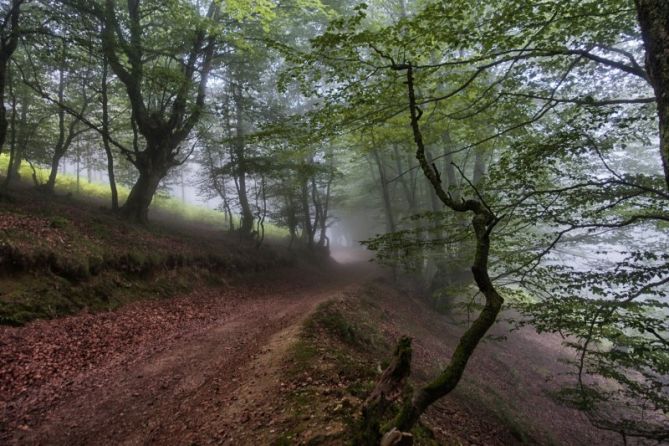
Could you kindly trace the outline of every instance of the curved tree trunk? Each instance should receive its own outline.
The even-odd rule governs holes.
[[[60,153],[58,151],[54,153],[51,163],[51,167],[49,177],[47,181],[44,185],[44,190],[49,193],[53,192],[55,188],[55,184],[61,159],[63,158],[64,152]]]
[[[51,168],[48,180],[45,186],[45,190],[50,193],[54,191],[60,161],[64,155],[67,149],[65,134],[65,111],[63,107],[58,107],[58,127],[59,131],[57,140],[51,162]],[[61,105],[64,101],[65,78],[66,48],[65,44],[63,41],[61,51],[60,65],[58,72],[59,76],[58,87],[58,100]],[[69,141],[73,128],[70,126],[70,135],[67,136]]]
[[[140,170],[139,178],[133,187],[125,203],[121,209],[121,215],[132,221],[143,224],[148,223],[148,213],[151,202],[160,182],[164,175],[158,171],[146,169],[148,170]]]
[[[208,77],[213,63],[215,39],[201,21],[187,33],[192,39],[190,49],[185,55],[184,63],[179,65],[180,81],[176,87],[165,92],[172,99],[155,110],[145,98],[144,89],[149,83],[145,82],[145,53],[148,41],[144,31],[147,17],[144,4],[138,1],[127,2],[125,9],[112,0],[100,2],[92,2],[87,11],[102,23],[102,46],[106,62],[125,87],[131,106],[131,121],[135,135],[134,151],[124,150],[124,154],[135,166],[139,172],[139,177],[121,211],[121,215],[128,219],[142,223],[148,222],[148,209],[160,181],[170,169],[185,162],[191,153],[180,154],[180,145],[185,141],[200,118],[204,109]],[[210,20],[216,20],[220,11],[219,2],[211,1],[206,16]],[[144,151],[140,151],[136,142],[138,133],[144,137],[146,144]],[[126,14],[123,20],[118,19],[121,14]],[[182,51],[173,54],[181,56]]]
[[[168,139],[157,137],[151,140],[147,139],[147,145],[144,151],[137,154],[137,158],[135,162],[135,166],[139,172],[139,176],[130,193],[126,201],[120,210],[123,217],[129,220],[137,223],[144,224],[148,222],[148,217],[149,207],[160,182],[164,178],[168,171],[173,166],[170,162],[169,157],[174,149],[168,136]]]
[[[416,392],[403,406],[393,424],[395,428],[402,432],[411,430],[425,410],[433,403],[451,392],[458,384],[472,354],[489,329],[495,322],[503,304],[503,299],[494,286],[488,274],[488,261],[490,250],[490,235],[499,220],[492,212],[485,202],[473,199],[456,201],[443,187],[440,174],[435,165],[430,164],[426,156],[425,147],[419,122],[422,113],[417,104],[414,87],[413,67],[410,63],[393,67],[393,69],[406,71],[409,108],[413,135],[416,146],[416,156],[424,174],[433,187],[437,196],[445,206],[456,212],[473,214],[471,221],[475,236],[476,246],[471,270],[479,290],[485,299],[485,304],[478,316],[461,337],[449,363],[436,379]],[[386,436],[392,435],[392,429]]]

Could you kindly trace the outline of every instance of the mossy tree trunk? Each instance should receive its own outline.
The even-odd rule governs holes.
[[[354,444],[361,446],[377,446],[381,440],[381,426],[384,416],[392,407],[393,402],[399,399],[406,392],[406,383],[410,374],[412,353],[411,339],[405,336],[400,339],[394,353],[393,359],[389,366],[385,369],[372,392],[363,404],[360,422],[354,436]]]
[[[394,64],[393,69],[400,71],[405,71],[411,124],[416,150],[416,157],[424,174],[434,189],[436,195],[445,206],[456,212],[473,214],[471,221],[475,236],[475,246],[474,257],[471,269],[475,282],[485,299],[485,304],[478,316],[461,337],[449,363],[438,377],[406,399],[399,413],[392,424],[393,429],[386,433],[386,437],[397,430],[404,432],[410,431],[427,408],[433,403],[451,392],[458,384],[474,351],[489,329],[495,322],[503,304],[503,299],[494,286],[488,272],[488,263],[491,239],[491,233],[499,220],[479,195],[479,199],[456,200],[443,188],[440,173],[435,164],[428,161],[419,122],[422,112],[417,104],[414,86],[414,67],[410,64]]]

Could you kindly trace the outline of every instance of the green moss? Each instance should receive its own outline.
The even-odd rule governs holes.
[[[63,217],[56,216],[51,219],[50,225],[52,228],[61,229],[68,227],[70,224],[69,220]]]
[[[74,282],[61,276],[50,274],[36,275],[23,273],[10,279],[0,280],[0,324],[9,325],[21,325],[36,319],[49,319],[85,310],[93,312],[113,310],[127,303],[140,300],[169,298],[177,294],[190,291],[195,283],[199,283],[200,275],[184,270],[176,277],[166,273],[159,274],[150,281],[133,274],[122,274],[107,271],[91,277],[84,281]]]
[[[349,345],[358,347],[369,346],[370,339],[368,334],[369,330],[353,322],[348,318],[337,308],[336,303],[331,301],[321,304],[308,323],[308,328],[312,330],[320,330],[324,331],[329,335]]]
[[[280,437],[275,440],[272,444],[272,446],[290,446],[294,444],[293,439],[292,441],[293,436],[290,434],[282,434]]]
[[[294,372],[302,372],[310,365],[312,360],[317,356],[318,352],[317,348],[311,343],[305,340],[300,340],[291,346],[290,355],[294,365]]]

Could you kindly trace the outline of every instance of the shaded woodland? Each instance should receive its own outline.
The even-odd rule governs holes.
[[[0,133],[1,199],[11,202],[24,196],[16,192],[30,186],[46,197],[66,194],[66,184],[99,184],[98,201],[122,224],[152,227],[156,200],[171,195],[206,204],[220,214],[220,227],[231,237],[260,249],[270,241],[307,256],[328,254],[333,246],[369,248],[399,283],[410,279],[435,309],[465,325],[449,362],[425,385],[413,389],[406,384],[411,371],[411,338],[400,338],[392,361],[368,396],[350,437],[359,445],[406,445],[426,410],[457,387],[475,350],[501,318],[513,328],[532,326],[537,332],[558,334],[574,352],[572,384],[557,396],[563,403],[583,411],[595,427],[619,434],[622,441],[660,443],[669,439],[669,4],[656,0],[450,0],[378,0],[366,2],[330,0],[248,1],[156,0],[3,0],[0,5]]]

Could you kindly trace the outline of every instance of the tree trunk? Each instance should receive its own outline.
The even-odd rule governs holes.
[[[9,74],[9,62],[18,44],[19,33],[20,7],[23,0],[12,0],[10,4],[10,9],[8,12],[8,16],[4,17],[3,24],[3,29],[0,38],[0,155],[6,139],[8,125],[8,121],[6,116],[5,99],[5,91],[7,82],[11,82],[11,77]]]
[[[669,2],[657,0],[635,0],[638,17],[646,52],[646,71],[648,75],[648,79],[654,90],[655,94],[659,120],[660,150],[666,184],[669,189]]]
[[[443,204],[440,203],[435,191],[431,184],[426,180],[427,193],[429,196],[430,204],[433,212],[437,212],[443,208]],[[428,161],[431,165],[435,164],[433,159],[430,151],[426,148],[426,156]]]
[[[102,111],[102,139],[107,161],[107,170],[111,195],[111,205],[113,212],[119,209],[118,194],[115,177],[114,166],[114,160],[113,153],[111,148],[109,132],[110,132],[109,126],[108,87],[107,81],[108,75],[108,62],[106,56],[105,56],[103,61],[101,87]]]
[[[8,121],[6,116],[5,99],[5,93],[7,78],[7,62],[0,60],[0,155],[3,149],[8,127]]]
[[[8,188],[12,179],[13,173],[13,169],[16,145],[16,113],[17,99],[15,93],[14,95],[13,86],[10,78],[10,82],[11,112],[11,129],[10,150],[10,154],[7,168],[7,172],[3,187]],[[4,104],[1,105],[4,111]],[[5,124],[7,124],[6,119],[5,120]]]
[[[23,159],[27,150],[30,138],[34,129],[29,128],[28,121],[28,112],[31,105],[31,96],[28,92],[24,90],[21,100],[17,101],[14,94],[12,114],[12,126],[13,130],[12,139],[13,149],[7,179],[7,186],[12,181],[21,179],[20,171]],[[21,111],[18,124],[18,129],[15,122],[16,106],[17,102],[21,104]]]
[[[477,187],[485,175],[486,171],[486,150],[482,147],[478,146],[475,150],[475,157],[473,173],[472,180],[472,184]]]
[[[396,228],[389,188],[388,187],[387,178],[384,165],[377,150],[373,149],[372,151],[377,167],[379,175],[379,180],[382,196],[386,218],[387,232],[391,233],[396,232]]]
[[[148,211],[154,195],[162,178],[166,175],[159,171],[148,169],[141,169],[138,180],[134,185],[125,203],[121,209],[121,213],[125,218],[138,223],[145,224],[148,222]]]
[[[241,210],[240,233],[250,236],[252,234],[254,225],[254,219],[248,198],[246,179],[246,174],[242,169],[238,174],[239,195],[239,199]]]
[[[58,109],[58,127],[59,131],[57,141],[54,147],[54,152],[52,157],[50,174],[45,187],[47,192],[51,193],[54,189],[60,161],[67,149],[65,145],[65,111],[63,107],[59,106]],[[65,43],[61,43],[61,56],[59,70],[58,93],[58,99],[60,105],[64,102],[65,75],[66,49]],[[70,136],[73,129],[70,127]]]
[[[252,234],[254,225],[254,217],[249,203],[246,179],[245,146],[243,122],[243,110],[241,85],[233,92],[235,103],[236,134],[235,137],[235,156],[237,163],[236,169],[238,185],[238,196],[241,210],[240,233],[248,237]]]
[[[408,96],[412,130],[416,147],[416,156],[423,172],[434,188],[440,200],[449,208],[456,212],[473,213],[471,224],[475,234],[476,246],[471,270],[479,290],[485,299],[485,304],[478,316],[461,337],[448,365],[435,380],[415,393],[412,398],[407,400],[394,422],[394,426],[401,432],[410,431],[424,411],[435,401],[450,393],[458,384],[472,354],[489,329],[494,324],[503,304],[503,297],[497,292],[488,272],[488,263],[490,251],[490,235],[499,220],[482,202],[473,199],[457,201],[444,189],[437,170],[427,161],[423,138],[419,123],[420,115],[418,109],[414,86],[413,65],[406,66]]]
[[[449,132],[447,132],[442,135],[442,141],[444,145],[443,164],[443,170],[446,182],[446,190],[452,195],[455,200],[459,200],[460,195],[456,188],[458,187],[458,180],[455,173],[455,169],[453,163],[453,156],[451,152],[452,148],[452,143]]]
[[[174,149],[173,144],[175,143],[168,138],[160,137],[163,135],[156,135],[156,139],[147,139],[147,144],[145,150],[137,153],[136,157],[135,166],[139,172],[139,178],[132,188],[130,193],[125,203],[121,209],[121,215],[127,219],[145,225],[148,221],[148,214],[149,208],[159,184],[173,165],[170,161],[170,155]]]
[[[490,244],[489,236],[482,220],[478,215],[473,218],[472,223],[477,233],[477,251],[472,270],[477,286],[486,299],[485,305],[477,318],[461,337],[448,365],[435,380],[415,393],[413,397],[402,409],[395,422],[395,426],[401,431],[410,431],[424,411],[434,402],[448,394],[457,386],[469,360],[479,343],[496,320],[502,306],[503,300],[494,287],[487,272],[487,260]]]
[[[335,174],[335,168],[333,162],[330,167],[329,177],[326,185],[324,201],[322,207],[322,214],[320,230],[319,242],[319,246],[327,248],[329,252],[330,242],[329,238],[327,235],[329,209],[331,194],[332,184],[334,180]]]
[[[184,159],[177,160],[180,145],[188,136],[200,118],[204,109],[208,80],[214,54],[214,39],[203,22],[194,21],[199,25],[185,33],[191,37],[192,48],[185,55],[185,63],[180,64],[180,80],[175,88],[165,90],[166,97],[171,98],[159,110],[153,109],[145,100],[144,88],[152,83],[144,78],[146,62],[144,54],[147,37],[145,33],[145,19],[149,17],[139,1],[128,2],[124,11],[124,20],[119,20],[120,8],[115,1],[107,1],[90,11],[102,25],[101,36],[103,53],[109,66],[125,87],[131,107],[131,122],[133,129],[133,151],[123,151],[139,172],[139,177],[122,209],[122,214],[127,218],[144,223],[147,219],[149,206],[160,181],[172,167],[184,163],[190,154],[186,154]],[[211,1],[206,18],[216,21],[220,11],[219,2]],[[147,146],[143,152],[138,149],[138,132],[145,138]],[[191,87],[196,87],[197,93],[193,99]],[[174,55],[181,55],[184,51],[178,50]]]
[[[411,338],[403,336],[399,341],[396,347],[393,359],[389,366],[385,369],[368,398],[364,402],[361,410],[362,414],[355,433],[354,444],[361,446],[378,446],[381,439],[381,434],[380,430],[384,415],[392,408],[393,402],[401,398],[406,389],[406,383],[410,374],[412,353]]]
[[[45,185],[44,186],[44,190],[49,193],[53,193],[54,189],[60,162],[65,152],[60,152],[59,150],[54,152],[51,163],[51,167],[49,177]]]
[[[61,160],[68,150],[75,138],[77,133],[74,128],[77,121],[75,120],[70,124],[67,137],[63,139],[59,135],[59,139],[54,149],[54,153],[52,158],[50,174],[46,184],[44,185],[44,189],[51,194],[54,190],[60,162]]]
[[[315,174],[311,178],[311,191],[312,201],[314,208],[314,215],[313,230],[311,238],[315,242],[316,237],[316,233],[321,224],[323,216],[321,201],[317,186]]]
[[[303,218],[303,227],[302,238],[309,248],[313,248],[313,237],[314,231],[311,219],[311,212],[309,202],[309,196],[308,179],[304,178],[301,189],[301,198]]]
[[[410,170],[405,170],[402,165],[401,156],[398,145],[394,143],[393,147],[396,166],[397,174],[399,181],[404,193],[407,204],[409,216],[417,213],[417,207],[415,189],[413,186],[414,171]],[[406,178],[408,174],[409,179]]]

